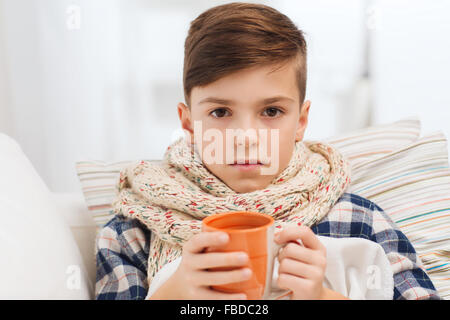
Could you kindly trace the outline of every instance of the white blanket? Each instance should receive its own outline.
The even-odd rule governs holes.
[[[394,287],[393,276],[392,269],[383,249],[378,243],[368,240],[360,238],[336,238],[319,236],[319,240],[323,243],[327,250],[327,264],[323,286],[340,293],[345,296],[351,299],[366,300],[392,300]],[[148,293],[147,298],[151,296],[177,269],[181,261],[181,257],[164,266],[155,276],[150,286]],[[276,282],[278,275],[278,260],[275,258],[272,286],[274,291],[280,291],[277,287]]]

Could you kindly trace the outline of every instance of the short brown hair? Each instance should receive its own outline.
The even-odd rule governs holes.
[[[282,64],[297,59],[297,77],[300,107],[303,103],[305,98],[306,84],[306,42],[302,33],[288,17],[271,7],[260,4],[234,2],[213,7],[202,13],[191,23],[185,43],[185,49],[183,78],[184,92],[186,103],[190,108],[190,98],[191,90],[196,86],[204,86],[236,71],[255,66]]]

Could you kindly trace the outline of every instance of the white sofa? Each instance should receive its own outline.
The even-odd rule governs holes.
[[[94,298],[94,289],[96,268],[95,249],[96,227],[92,216],[87,209],[85,201],[81,191],[80,192],[68,193],[52,193],[56,203],[59,207],[64,216],[65,220],[70,228],[71,232],[81,254],[87,277],[89,284],[89,294],[90,298]]]
[[[4,134],[0,133],[0,212],[1,216],[0,241],[0,251],[2,255],[0,267],[2,278],[0,288],[0,299],[94,299],[95,261],[94,253],[95,235],[95,227],[89,214],[81,192],[72,194],[55,194],[50,191],[16,141]]]

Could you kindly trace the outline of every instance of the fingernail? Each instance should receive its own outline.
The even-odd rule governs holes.
[[[251,269],[247,268],[246,268],[242,270],[242,273],[245,279],[246,277],[246,279],[250,278],[250,277],[252,273]]]
[[[224,233],[221,233],[219,236],[219,241],[222,242],[227,242],[228,240],[228,234]]]
[[[248,260],[248,255],[245,253],[240,253],[238,257],[239,263],[246,263]]]

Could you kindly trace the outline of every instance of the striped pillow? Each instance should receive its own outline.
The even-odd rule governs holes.
[[[388,124],[379,125],[370,127],[351,133],[334,137],[328,141],[336,145],[344,155],[348,157],[352,163],[357,163],[379,157],[389,153],[398,148],[409,144],[417,139],[420,134],[420,122],[418,117],[412,117]],[[75,165],[77,174],[80,181],[82,190],[88,209],[92,214],[94,220],[98,230],[107,222],[112,218],[111,204],[115,196],[115,188],[120,170],[133,162],[133,160],[110,163],[102,161],[78,161]]]
[[[116,196],[116,186],[120,171],[124,167],[133,163],[131,159],[130,161],[125,161],[110,163],[102,161],[78,161],[75,165],[78,177],[80,181],[82,190],[87,207],[93,218],[96,226],[97,231],[112,218],[111,204]]]
[[[441,131],[425,136],[406,146],[400,148],[388,154],[363,162],[351,163],[352,169],[352,181],[348,191],[362,196],[373,201],[387,213],[411,241],[423,263],[426,271],[432,280],[443,299],[450,299],[450,171],[448,159],[447,142],[445,135]]]
[[[354,165],[368,161],[390,153],[395,150],[401,147],[409,144],[419,138],[421,127],[419,118],[415,116],[388,124],[377,125],[358,130],[353,132],[325,139],[324,142],[330,143],[337,147],[344,156]]]
[[[381,207],[392,218],[413,244],[426,270],[442,297],[446,299],[450,298],[450,175],[446,139],[443,133],[439,132],[420,138],[420,120],[416,117],[404,119],[390,124],[373,126],[351,133],[330,138],[325,141],[337,147],[350,161],[352,172],[352,182],[348,190],[371,200]],[[132,160],[112,163],[100,161],[80,161],[76,163],[76,168],[86,203],[99,229],[112,217],[111,204],[115,196],[115,188],[120,170],[133,162]]]

